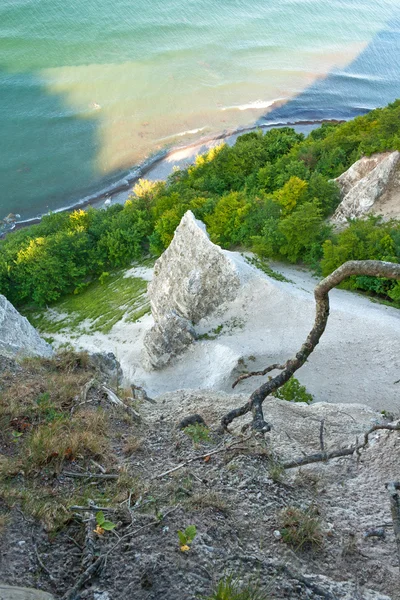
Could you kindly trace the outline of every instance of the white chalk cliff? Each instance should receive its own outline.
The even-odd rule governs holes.
[[[396,152],[376,154],[370,157],[363,157],[355,163],[344,173],[335,180],[340,187],[342,199],[332,218],[332,222],[339,224],[345,224],[348,218],[359,218],[370,213],[381,214],[387,218],[400,218],[400,152]]]
[[[0,295],[0,355],[8,357],[21,356],[39,356],[50,357],[53,353],[51,346],[42,339],[36,330],[25,317],[23,317],[3,295]]]

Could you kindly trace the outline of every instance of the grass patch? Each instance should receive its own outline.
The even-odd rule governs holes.
[[[267,591],[262,591],[258,585],[251,584],[246,584],[237,579],[232,576],[228,576],[219,581],[215,589],[211,595],[203,598],[203,600],[269,600],[270,596]]]
[[[278,281],[290,283],[294,283],[293,281],[287,278],[282,274],[278,272],[273,270],[265,260],[259,257],[255,256],[244,256],[244,257],[248,263],[260,270],[266,274],[270,277]]]
[[[208,492],[195,494],[188,500],[188,505],[192,508],[196,510],[204,509],[209,508],[216,510],[222,513],[227,514],[229,510],[228,504],[224,498],[220,493],[213,491]]]
[[[323,539],[323,535],[320,522],[317,512],[314,507],[304,510],[290,506],[283,510],[280,515],[280,529],[283,541],[288,544],[299,550],[314,548],[318,548],[322,546]]]
[[[136,498],[139,484],[128,470],[117,469],[118,477],[114,480],[91,480],[70,478],[65,475],[65,471],[80,472],[97,472],[93,460],[101,462],[107,469],[115,472],[118,462],[111,445],[112,434],[120,428],[121,414],[116,408],[102,409],[102,394],[93,391],[88,403],[81,405],[79,394],[86,383],[96,376],[96,370],[85,353],[62,352],[51,359],[36,358],[23,361],[21,365],[0,374],[0,498],[9,509],[18,504],[24,512],[40,520],[48,530],[57,530],[72,518],[70,506],[76,504],[87,506],[89,499],[103,506],[115,506],[130,497]]]
[[[48,335],[62,332],[66,330],[82,333],[92,333],[96,331],[107,334],[115,324],[123,318],[129,322],[134,322],[149,312],[149,304],[146,293],[147,287],[147,281],[137,277],[125,276],[126,271],[119,271],[109,275],[103,282],[97,281],[90,284],[80,294],[70,294],[46,310],[39,311],[27,307],[21,311],[38,330]]]

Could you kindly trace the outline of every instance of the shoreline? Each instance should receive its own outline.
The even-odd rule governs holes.
[[[284,127],[318,126],[327,123],[343,123],[346,119],[334,119],[305,120],[271,123],[261,124],[224,131],[217,135],[204,137],[188,145],[179,145],[164,149],[155,155],[146,159],[140,164],[132,168],[132,173],[118,182],[111,184],[109,188],[82,199],[72,204],[40,215],[29,219],[14,222],[11,227],[0,232],[0,238],[11,232],[36,224],[40,223],[43,217],[52,212],[56,213],[72,211],[78,209],[84,209],[90,206],[101,209],[101,206],[93,206],[109,200],[113,203],[120,203],[115,197],[130,190],[133,185],[154,169],[176,154],[192,150],[199,149],[198,153],[192,153],[192,159],[211,148],[213,143],[231,138],[236,138],[244,134],[261,129],[265,130]],[[177,164],[172,161],[168,166],[170,173]],[[165,176],[153,179],[165,180],[169,173]],[[205,150],[200,150],[205,146]]]

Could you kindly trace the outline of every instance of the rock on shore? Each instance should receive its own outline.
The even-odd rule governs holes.
[[[36,356],[50,357],[53,353],[52,347],[41,338],[35,328],[29,322],[26,318],[22,316],[4,296],[0,294],[0,355],[8,357],[21,356]]]

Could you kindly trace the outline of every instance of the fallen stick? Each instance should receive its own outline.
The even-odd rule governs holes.
[[[95,531],[97,523],[94,515],[88,512],[86,515],[87,519],[86,524],[86,531],[84,547],[82,554],[82,567],[85,571],[93,563],[93,559],[95,555],[96,546],[95,539]]]
[[[238,442],[233,442],[231,445],[222,447],[198,456],[191,458],[168,470],[156,475],[151,478],[151,480],[158,479],[170,474],[198,460],[204,459],[208,457],[219,453],[229,451],[231,450],[246,449],[236,445],[239,443],[242,443],[250,439],[253,436],[250,436]]]
[[[364,442],[361,444],[356,444],[348,448],[341,449],[328,452],[322,452],[297,458],[291,461],[284,462],[282,466],[285,469],[289,469],[314,463],[321,462],[325,462],[331,459],[354,455],[352,454],[366,447],[369,441],[369,436],[374,432],[378,430],[400,431],[400,423],[396,425],[375,425],[368,430],[364,435]]]
[[[106,394],[109,401],[113,404],[124,409],[136,422],[140,423],[141,419],[140,415],[132,408],[127,405],[110,389],[103,385],[102,384],[101,388]]]
[[[391,481],[386,486],[390,496],[390,502],[393,525],[395,537],[397,548],[398,559],[400,568],[400,493],[399,495],[400,487],[400,481]]]
[[[39,554],[37,546],[35,542],[33,540],[33,547],[36,559],[39,565],[42,570],[48,577],[51,583],[55,586],[57,586],[57,583],[55,579],[49,570],[44,564]],[[33,539],[33,535],[32,533],[32,537]]]
[[[64,471],[62,474],[67,477],[72,478],[98,479],[103,480],[115,480],[119,478],[119,474],[105,474],[83,473],[78,473],[74,472]]]
[[[76,409],[80,406],[87,403],[87,395],[90,389],[96,385],[96,379],[92,378],[91,380],[86,383],[80,393],[74,399],[75,401],[79,401],[79,403],[78,404],[74,404],[71,409],[70,414],[72,416]]]

